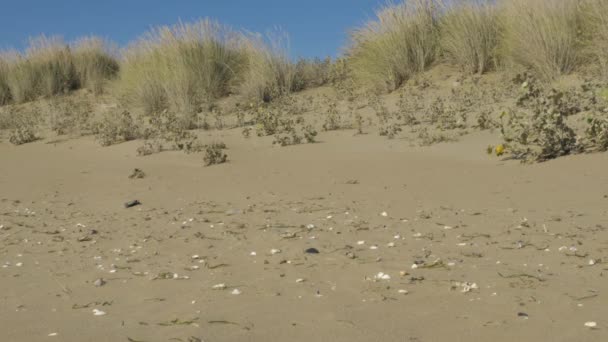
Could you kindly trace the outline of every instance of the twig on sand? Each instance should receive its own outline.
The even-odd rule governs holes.
[[[212,320],[207,322],[210,324],[218,324],[229,325],[233,325],[241,327],[243,329],[247,330],[251,330],[251,328],[247,326],[243,326],[240,324],[235,322],[224,320]]]
[[[547,281],[544,279],[542,277],[524,273],[519,273],[508,275],[503,275],[502,273],[498,272],[498,275],[503,278],[528,278],[535,279],[541,282]]]

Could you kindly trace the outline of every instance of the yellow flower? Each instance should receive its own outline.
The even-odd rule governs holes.
[[[499,144],[501,145],[496,146],[495,151],[496,155],[499,156],[503,155],[505,151],[505,146],[503,144]]]

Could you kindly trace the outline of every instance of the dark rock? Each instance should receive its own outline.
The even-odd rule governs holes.
[[[134,207],[142,204],[141,203],[141,202],[137,200],[135,200],[127,202],[124,204],[125,208],[129,208]]]

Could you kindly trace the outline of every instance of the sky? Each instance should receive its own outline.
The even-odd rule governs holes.
[[[348,31],[373,17],[374,10],[382,4],[382,0],[163,0],[3,0],[0,9],[0,50],[12,48],[20,50],[27,46],[28,38],[43,34],[50,36],[59,35],[69,42],[83,36],[93,35],[108,39],[123,46],[136,39],[153,26],[174,24],[179,21],[188,22],[207,17],[215,19],[234,28],[263,33],[278,27],[290,34],[290,52],[292,57],[312,57],[339,56],[343,46],[347,43]]]

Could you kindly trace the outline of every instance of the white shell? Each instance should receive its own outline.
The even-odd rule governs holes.
[[[378,280],[389,280],[391,279],[390,275],[386,274],[382,272],[379,272],[374,278]]]
[[[273,256],[274,255],[282,252],[281,251],[280,249],[271,249],[270,252]]]
[[[233,295],[240,295],[242,293],[239,289],[235,289],[230,293]]]
[[[92,311],[95,316],[102,316],[106,315],[106,312],[96,309],[93,309]]]
[[[380,214],[380,215],[384,217],[387,217],[388,215],[389,214],[385,211]]]
[[[593,328],[597,327],[597,323],[592,321],[588,322],[587,322],[584,324],[586,327]]]
[[[222,283],[218,284],[217,284],[212,287],[213,290],[223,290],[227,288],[226,284]]]

